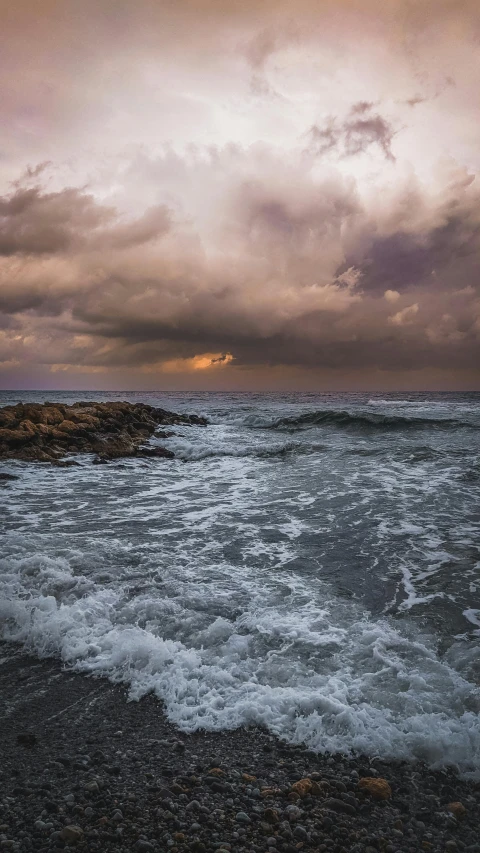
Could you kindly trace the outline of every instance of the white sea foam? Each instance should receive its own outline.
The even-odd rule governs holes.
[[[480,609],[469,608],[465,610],[464,609],[463,614],[468,621],[475,626],[480,629]]]
[[[159,584],[132,596],[131,582],[93,579],[79,573],[75,555],[55,558],[40,554],[4,561],[1,584],[0,617],[4,639],[20,643],[40,656],[54,655],[79,671],[95,673],[129,685],[131,698],[136,699],[152,691],[165,702],[168,717],[187,733],[201,727],[214,730],[260,722],[290,741],[307,743],[313,750],[355,750],[391,757],[422,758],[437,766],[454,763],[467,775],[480,776],[480,697],[478,689],[447,663],[439,659],[431,641],[408,628],[402,633],[386,620],[372,621],[354,606],[326,597],[328,590],[320,584],[307,585],[296,576],[283,575],[283,594],[278,587],[278,580],[256,578],[250,573],[227,582],[228,567],[217,567],[216,581],[201,572],[197,582],[184,579],[180,596]],[[219,585],[236,606],[222,617],[219,612]]]
[[[260,459],[265,459],[283,456],[302,448],[298,442],[290,441],[271,441],[267,443],[259,441],[247,441],[234,433],[230,435],[227,431],[214,428],[209,432],[203,434],[200,441],[196,435],[192,440],[191,433],[178,434],[167,441],[160,441],[174,452],[176,457],[185,461],[201,461],[209,458],[224,457],[252,457]]]

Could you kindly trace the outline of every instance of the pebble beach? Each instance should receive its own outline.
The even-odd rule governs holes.
[[[48,852],[62,849],[108,853],[171,853],[219,851],[244,853],[296,853],[302,851],[329,853],[417,853],[421,851],[479,851],[480,783],[459,778],[453,767],[437,771],[420,762],[389,761],[371,757],[312,753],[303,747],[286,743],[259,727],[239,728],[233,731],[182,733],[168,721],[158,700],[150,696],[131,703],[124,686],[62,670],[60,663],[31,658],[4,645],[0,673],[2,703],[0,737],[0,850]]]

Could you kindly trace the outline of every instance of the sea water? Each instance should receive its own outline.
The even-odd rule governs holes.
[[[169,440],[151,439],[175,451],[175,460],[121,460],[94,467],[91,457],[78,457],[79,465],[68,469],[10,461],[0,467],[20,479],[3,483],[1,491],[0,636],[39,656],[56,656],[68,667],[128,684],[132,700],[153,691],[163,702],[167,715],[182,731],[217,730],[259,723],[283,738],[318,751],[360,752],[378,756],[425,760],[435,767],[455,764],[463,775],[480,778],[480,394],[319,395],[79,393],[1,392],[0,405],[23,401],[129,400],[207,416],[207,428],[178,426]]]

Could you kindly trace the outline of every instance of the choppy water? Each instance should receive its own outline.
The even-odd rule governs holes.
[[[184,730],[219,729],[260,722],[279,735],[317,750],[356,750],[376,755],[426,759],[434,765],[456,763],[464,774],[480,776],[480,394],[382,395],[176,395],[86,394],[89,399],[128,399],[206,415],[211,423],[206,429],[179,427],[167,444],[177,455],[176,460],[126,460],[96,467],[86,458],[79,468],[61,469],[11,462],[1,467],[21,478],[2,487],[2,554],[0,562],[0,626],[2,636],[42,655],[60,656],[68,665],[129,683],[133,699],[151,690],[164,700],[168,716]],[[0,394],[0,406],[21,399],[76,401],[82,394]]]

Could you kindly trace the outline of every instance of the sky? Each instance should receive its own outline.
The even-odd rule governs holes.
[[[480,5],[475,0],[92,0],[0,0],[0,388],[155,390],[480,390]]]

